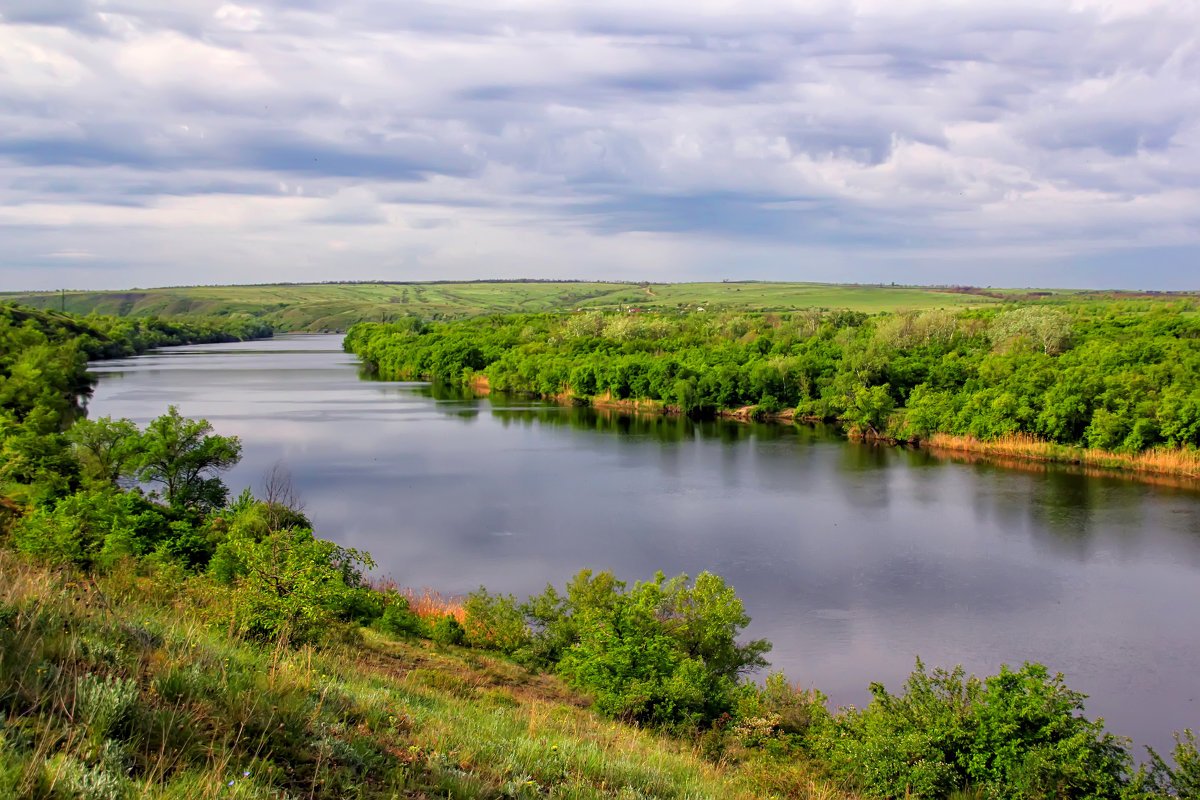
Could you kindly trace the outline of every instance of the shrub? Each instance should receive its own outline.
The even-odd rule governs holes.
[[[510,655],[529,645],[531,638],[523,613],[512,595],[493,595],[481,586],[477,591],[470,594],[464,604],[465,618],[463,625],[467,643],[473,647],[499,651]]]
[[[598,710],[611,716],[642,722],[691,725],[711,721],[733,708],[739,674],[766,663],[762,657],[770,646],[762,640],[739,646],[735,637],[750,620],[735,593],[719,577],[703,572],[692,585],[684,575],[667,581],[660,572],[653,581],[637,584],[631,592],[607,573],[582,572],[568,588],[568,599],[561,611],[570,615],[576,641],[565,650],[557,669],[575,687],[592,695]]]
[[[1061,675],[1050,676],[1044,666],[1028,663],[1015,672],[1003,666],[999,674],[981,681],[960,668],[928,672],[919,660],[901,695],[892,695],[879,683],[872,686],[873,701],[865,710],[850,709],[816,730],[815,739],[836,772],[850,779],[873,797],[943,797],[955,791],[973,787],[994,798],[1116,798],[1121,794],[1131,764],[1121,740],[1104,732],[1102,723],[1081,717],[1083,696],[1066,688]]]
[[[396,592],[389,592],[384,597],[385,606],[382,615],[376,622],[376,627],[383,632],[393,636],[406,637],[428,636],[430,632],[423,620],[411,609],[408,599]]]
[[[88,729],[97,741],[102,741],[117,733],[129,719],[140,695],[136,682],[110,675],[103,678],[88,673],[76,680],[75,705],[77,717]]]
[[[782,736],[794,737],[799,741],[815,727],[828,721],[830,716],[826,706],[827,698],[817,690],[806,690],[791,684],[781,671],[769,675],[761,688],[749,683],[742,686],[737,702],[735,716],[740,721],[770,719],[775,732]]]
[[[1194,733],[1189,729],[1175,735],[1176,744],[1172,754],[1175,765],[1173,769],[1155,750],[1150,750],[1151,762],[1150,781],[1151,787],[1161,795],[1180,798],[1182,800],[1200,800],[1200,752],[1197,747],[1197,739]]]
[[[444,615],[438,619],[431,628],[430,637],[435,643],[442,645],[462,645],[466,637],[466,632],[461,624],[451,615]]]
[[[39,507],[19,521],[13,530],[13,541],[18,549],[57,563],[70,563],[80,566],[109,568],[123,557],[143,555],[170,533],[170,527],[158,508],[138,495],[113,489],[82,491],[62,498],[52,506]]]
[[[364,586],[360,568],[375,565],[369,556],[315,537],[308,529],[290,529],[272,533],[260,540],[239,537],[229,540],[230,555],[238,561],[231,573],[239,575],[232,613],[239,627],[249,635],[259,638],[281,638],[296,643],[313,641],[329,630],[337,621],[351,619]]]

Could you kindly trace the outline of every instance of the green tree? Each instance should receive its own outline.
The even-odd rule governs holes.
[[[182,417],[176,406],[170,406],[167,413],[150,422],[141,438],[141,455],[137,476],[143,482],[161,484],[165,501],[173,507],[196,507],[202,509],[219,507],[225,502],[228,490],[220,479],[209,474],[229,469],[240,460],[241,444],[237,437],[215,435],[208,420],[193,420]]]
[[[141,456],[141,433],[133,422],[127,419],[114,420],[110,417],[102,417],[96,420],[80,419],[68,430],[67,437],[74,447],[88,476],[97,481],[115,485],[122,478],[132,476],[137,470],[138,461]]]
[[[854,391],[850,397],[842,419],[862,433],[869,433],[876,437],[887,431],[889,418],[895,407],[895,402],[889,392],[889,385],[862,387]]]
[[[314,641],[336,621],[350,619],[365,587],[361,569],[375,566],[369,555],[315,537],[310,529],[297,528],[273,532],[260,540],[249,537],[234,538],[229,544],[233,555],[238,561],[238,576],[233,613],[238,624],[248,635],[296,643]]]
[[[1175,734],[1175,746],[1172,754],[1174,763],[1173,767],[1154,750],[1150,749],[1151,762],[1150,783],[1153,789],[1164,797],[1174,797],[1183,800],[1200,800],[1200,751],[1195,734],[1188,728],[1181,732]]]
[[[557,669],[570,683],[593,696],[598,710],[611,716],[659,724],[708,722],[729,711],[735,703],[738,676],[765,663],[763,656],[770,646],[765,640],[739,644],[736,638],[749,621],[739,597],[717,576],[703,572],[693,584],[685,575],[668,580],[662,573],[628,591],[607,572],[593,576],[585,570],[568,587],[568,601],[560,607],[570,618],[570,625],[541,621],[541,630],[558,639],[568,629],[575,639],[564,651]],[[544,595],[539,608],[544,614],[552,609],[554,598]]]

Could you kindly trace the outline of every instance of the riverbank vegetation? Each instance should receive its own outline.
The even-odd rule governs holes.
[[[716,575],[664,577],[628,584],[610,574],[587,572],[525,601],[479,589],[452,615],[430,602],[421,614],[396,587],[370,580],[371,557],[316,536],[282,473],[274,473],[258,498],[246,490],[232,499],[219,475],[239,458],[241,443],[171,409],[142,428],[127,420],[79,420],[78,403],[89,385],[81,358],[95,334],[80,321],[15,311],[20,319],[3,337],[3,510],[0,516],[0,796],[51,798],[549,797],[578,798],[924,797],[1133,798],[1194,797],[1200,774],[1195,739],[1185,731],[1174,754],[1136,768],[1130,745],[1084,715],[1083,697],[1039,664],[1026,664],[980,681],[959,671],[918,668],[898,694],[876,685],[866,709],[830,709],[822,695],[771,674],[761,686],[746,678],[764,664],[769,644],[740,638],[749,620],[734,590]],[[35,338],[43,349],[38,370],[22,360],[21,350]]]
[[[699,417],[719,414],[839,421],[854,435],[946,446],[1153,471],[1200,475],[1200,317],[1191,303],[1032,305],[883,314],[808,311],[776,314],[619,314],[515,315],[435,324],[412,319],[390,324],[362,324],[351,329],[344,344],[385,379],[435,379],[597,405],[662,409]]]

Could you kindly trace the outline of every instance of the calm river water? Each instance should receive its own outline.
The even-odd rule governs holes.
[[[871,680],[897,689],[919,655],[928,665],[963,665],[979,674],[992,674],[1000,664],[1036,660],[1066,674],[1069,686],[1089,694],[1088,714],[1106,717],[1110,730],[1167,750],[1172,729],[1200,728],[1200,491],[1056,471],[1027,471],[942,459],[924,453],[854,444],[813,428],[624,417],[507,398],[442,398],[426,385],[362,380],[354,358],[341,352],[339,336],[284,336],[271,341],[168,349],[130,360],[103,362],[89,414],[147,421],[175,403],[188,416],[208,418],[220,433],[241,436],[245,459],[226,478],[236,494],[280,461],[289,469],[320,535],[372,552],[381,571],[408,585],[462,594],[480,585],[525,597],[584,568],[609,569],[627,580],[708,569],[726,577],[743,597],[754,620],[747,634],[775,642],[770,661],[795,680],[824,690],[836,704],[865,703]]]

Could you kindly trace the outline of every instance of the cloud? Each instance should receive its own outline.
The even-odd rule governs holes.
[[[1200,3],[1150,0],[860,1],[796,4],[782,0],[556,3],[549,0],[252,1],[10,0],[0,5],[0,219],[7,245],[0,259],[0,288],[138,284],[348,278],[530,277],[771,278],[1003,284],[1012,281],[1195,289],[1186,254],[1200,251]]]

